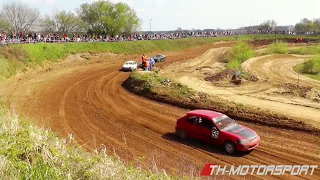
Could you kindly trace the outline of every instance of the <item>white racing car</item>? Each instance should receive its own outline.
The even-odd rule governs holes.
[[[134,61],[126,61],[122,67],[122,70],[125,71],[133,71],[137,70],[137,63]]]

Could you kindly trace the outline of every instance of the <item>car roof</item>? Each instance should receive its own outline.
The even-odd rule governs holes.
[[[127,61],[124,63],[136,63],[136,62],[132,60],[133,61]]]
[[[216,118],[224,116],[224,114],[217,112],[209,110],[194,110],[187,112],[187,115],[204,116],[210,119]]]

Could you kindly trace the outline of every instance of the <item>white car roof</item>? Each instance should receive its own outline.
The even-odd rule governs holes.
[[[128,63],[136,63],[136,61],[126,61],[125,64]]]

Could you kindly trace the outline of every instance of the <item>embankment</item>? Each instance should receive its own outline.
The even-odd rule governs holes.
[[[134,73],[121,85],[129,91],[137,95],[142,96],[155,101],[160,102],[187,109],[206,109],[213,110],[224,113],[233,118],[241,121],[268,126],[293,130],[306,132],[314,134],[320,135],[320,130],[304,122],[297,119],[291,119],[282,115],[259,109],[253,107],[249,107],[223,100],[217,97],[211,97],[204,93],[195,92],[188,88],[178,83],[178,84],[173,82],[170,85],[162,84],[162,80],[166,78],[155,75],[156,73],[143,74],[139,73]]]
[[[8,45],[0,46],[0,80],[9,78],[19,73],[21,73],[38,66],[42,66],[47,63],[56,63],[71,54],[84,53],[93,53],[110,52],[118,54],[139,54],[151,52],[172,51],[176,51],[184,49],[199,47],[207,45],[211,45],[218,41],[248,41],[251,45],[256,46],[267,45],[277,40],[281,40],[287,42],[294,42],[296,36],[288,35],[244,35],[242,36],[216,37],[196,38],[190,38],[170,40],[137,41],[121,42],[116,42],[112,43],[106,42],[70,43],[48,43],[24,44]],[[319,42],[320,36],[304,36],[305,42]]]

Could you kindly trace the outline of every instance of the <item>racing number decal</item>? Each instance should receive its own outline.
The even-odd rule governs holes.
[[[216,128],[212,128],[212,138],[217,139],[219,138],[219,132]]]

